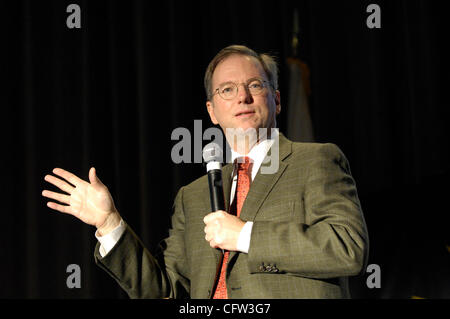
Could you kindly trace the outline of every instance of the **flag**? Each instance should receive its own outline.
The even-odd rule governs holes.
[[[289,72],[289,88],[287,112],[287,137],[293,141],[302,142],[314,142],[314,136],[308,99],[311,92],[309,81],[310,72],[308,66],[302,61],[298,57],[299,37],[298,37],[300,30],[298,12],[296,8],[293,13],[293,17],[292,48],[292,57],[287,59],[287,64]]]
[[[287,63],[289,71],[289,89],[287,113],[287,135],[289,139],[299,142],[314,142],[314,138],[313,127],[310,112],[308,98],[310,94],[309,77],[309,70],[307,65],[298,58],[288,58]]]

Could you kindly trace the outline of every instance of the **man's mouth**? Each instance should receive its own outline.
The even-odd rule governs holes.
[[[239,112],[234,116],[239,117],[249,116],[255,113],[255,111],[249,110],[245,111],[243,111]]]

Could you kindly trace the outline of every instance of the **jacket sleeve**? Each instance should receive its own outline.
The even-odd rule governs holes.
[[[144,246],[142,242],[134,232],[128,225],[126,230],[117,243],[107,255],[102,258],[99,252],[100,243],[95,246],[94,256],[96,264],[114,278],[117,282],[126,292],[130,298],[181,298],[189,296],[189,281],[187,277],[188,270],[186,268],[184,242],[184,214],[182,205],[183,187],[177,195],[174,205],[174,213],[172,217],[172,226],[169,232],[169,237],[161,243],[160,248],[153,256]]]
[[[277,272],[312,278],[331,278],[357,275],[363,271],[367,261],[368,243],[368,235],[354,180],[351,175],[349,165],[344,155],[335,144],[322,144],[317,148],[317,152],[310,162],[302,200],[308,223],[297,223],[293,221],[254,221],[248,257],[248,265],[251,273],[264,272],[262,265],[269,265],[274,267]]]

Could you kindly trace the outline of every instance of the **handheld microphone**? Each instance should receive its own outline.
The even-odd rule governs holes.
[[[222,150],[217,143],[212,142],[206,145],[203,149],[203,158],[206,163],[207,170],[210,195],[211,208],[213,212],[220,210],[225,210],[225,205],[223,189],[222,178]]]

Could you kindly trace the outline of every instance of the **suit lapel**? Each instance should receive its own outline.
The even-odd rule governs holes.
[[[241,211],[241,219],[248,221],[253,221],[259,209],[265,200],[267,196],[286,168],[288,164],[284,163],[283,160],[292,152],[292,142],[288,141],[280,132],[279,137],[279,154],[278,158],[279,162],[278,170],[274,173],[266,174],[261,173],[261,166],[252,183],[248,194]],[[271,152],[275,149],[272,147],[270,151]],[[266,157],[271,155],[268,154]]]
[[[231,187],[233,164],[228,164],[222,168],[222,173],[223,187],[225,203],[225,211],[229,212],[229,208],[230,202],[229,204],[230,197]]]

